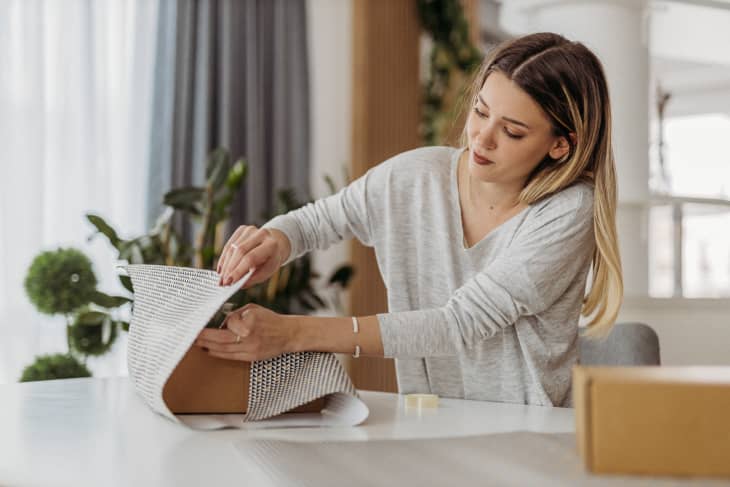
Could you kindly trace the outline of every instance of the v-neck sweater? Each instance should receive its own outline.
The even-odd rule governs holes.
[[[595,243],[593,227],[593,186],[582,181],[534,203],[498,226],[473,246],[465,249],[457,176],[459,158],[464,148],[426,147],[401,153],[379,164],[335,194],[273,219],[263,227],[280,229],[291,241],[290,261],[314,249],[324,249],[343,239],[355,238],[375,250],[377,263],[387,289],[389,312],[377,315],[385,356],[395,358],[399,393],[432,393],[447,397],[540,405],[564,405],[571,390],[571,369],[578,357],[578,323]]]

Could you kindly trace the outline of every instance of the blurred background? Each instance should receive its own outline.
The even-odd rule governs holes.
[[[391,155],[422,145],[454,144],[460,121],[457,109],[468,76],[489,49],[502,40],[530,32],[553,31],[587,44],[603,61],[611,91],[619,182],[619,231],[627,296],[618,321],[642,321],[658,332],[664,365],[730,364],[730,50],[730,0],[197,0],[0,0],[0,383],[16,382],[70,367],[98,377],[126,375],[126,325],[131,295],[115,266],[120,260],[211,267],[223,241],[238,224],[263,224],[269,217],[331,193]],[[349,241],[310,256],[245,298],[286,311],[320,314],[369,314],[386,311],[385,293],[371,251]],[[359,388],[396,389],[390,360],[361,359],[346,362]],[[57,354],[73,357],[73,362],[37,362],[37,357]]]

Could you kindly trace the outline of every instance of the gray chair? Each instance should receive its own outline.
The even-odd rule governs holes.
[[[660,350],[658,337],[655,331],[649,326],[643,323],[616,323],[607,337],[603,339],[588,339],[582,336],[579,340],[579,361],[581,365],[629,366],[652,365],[660,365]]]
[[[658,337],[655,331],[648,325],[641,323],[616,323],[607,337],[603,339],[588,339],[580,336],[578,345],[579,353],[579,365],[598,366],[633,366],[660,365],[660,350]],[[563,406],[572,408],[572,390],[569,390]]]

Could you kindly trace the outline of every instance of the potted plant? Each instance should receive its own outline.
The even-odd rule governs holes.
[[[222,250],[224,230],[229,218],[231,205],[247,174],[247,164],[243,159],[233,162],[227,149],[218,148],[209,155],[206,162],[206,182],[204,186],[173,189],[164,195],[163,201],[166,208],[149,233],[127,240],[121,239],[111,225],[98,215],[88,214],[87,218],[99,234],[103,235],[118,252],[119,259],[134,264],[154,264],[184,266],[213,269]],[[233,295],[219,313],[208,323],[207,327],[217,327],[225,317],[225,312],[252,302],[281,313],[311,312],[327,305],[313,287],[313,280],[320,276],[312,269],[310,256],[304,256],[278,269],[271,278],[250,288],[241,290]],[[277,192],[277,206],[273,214],[263,216],[265,220],[297,208],[307,203],[297,200],[292,189],[283,189]],[[352,266],[344,265],[335,270],[326,283],[336,291],[346,288],[353,274]],[[173,228],[173,222],[176,215],[192,224],[196,230],[192,246],[187,244]],[[121,283],[132,293],[132,285],[127,276],[120,276]],[[330,190],[335,190],[330,178],[326,178]]]
[[[85,216],[95,230],[90,239],[102,234],[117,252],[118,260],[134,264],[153,264],[213,269],[222,250],[224,229],[230,215],[230,207],[247,174],[247,166],[244,160],[232,161],[227,150],[220,148],[213,151],[206,160],[206,181],[204,186],[172,189],[163,196],[164,210],[148,233],[129,239],[122,239],[116,230],[99,215],[90,213]],[[63,314],[66,319],[68,351],[66,355],[39,357],[23,374],[24,380],[36,380],[40,378],[85,377],[91,375],[84,366],[88,357],[103,355],[111,348],[120,330],[128,331],[129,322],[119,318],[119,309],[131,301],[131,297],[109,295],[96,290],[97,281],[88,258],[75,248],[41,253],[33,262],[26,278],[26,290],[31,300],[41,312],[48,314]],[[278,269],[269,280],[235,293],[209,322],[207,327],[218,327],[228,311],[252,302],[282,313],[312,312],[327,305],[314,288],[312,281],[320,276],[312,269],[310,256],[304,256]],[[352,266],[344,265],[334,271],[327,282],[337,306],[337,294],[346,288],[353,274]],[[278,207],[268,218],[297,208],[306,203],[296,200],[293,190],[285,189],[277,193]],[[196,231],[191,245],[176,232],[172,222],[176,220],[191,224]],[[119,279],[124,288],[133,293],[132,283],[128,276],[120,275]],[[334,192],[332,181],[326,177],[330,189]]]
[[[91,261],[81,251],[71,248],[60,248],[43,252],[34,259],[30,266],[24,282],[25,291],[31,302],[42,314],[55,315],[61,314],[65,317],[68,347],[66,353],[39,357],[23,371],[21,381],[77,377],[86,377],[90,375],[85,363],[88,356],[100,354],[110,349],[117,335],[116,329],[124,323],[112,318],[111,310],[131,301],[125,297],[108,295],[97,290],[97,279],[93,271]]]

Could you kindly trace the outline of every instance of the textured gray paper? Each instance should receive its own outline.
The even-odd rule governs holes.
[[[574,486],[587,487],[638,487],[729,486],[730,480],[716,479],[611,475],[596,475],[585,471],[577,451],[575,435],[570,433],[540,433],[521,431],[467,437],[449,438],[308,443],[273,440],[241,440],[233,443],[240,453],[242,474],[249,473],[278,486],[407,486],[509,486],[520,487],[529,486],[552,487]]]
[[[278,426],[356,425],[365,420],[369,413],[368,408],[360,399],[347,374],[333,354],[312,352],[285,354],[268,360],[253,362],[251,368],[247,414],[195,415],[174,415],[162,400],[164,385],[208,321],[231,295],[240,289],[251,276],[252,271],[237,282],[225,287],[219,286],[220,275],[208,270],[152,265],[128,265],[126,269],[132,281],[134,289],[134,308],[129,332],[128,365],[129,373],[137,393],[152,410],[176,422],[183,423],[195,429],[215,429],[227,427],[244,428],[253,421],[257,422],[255,427]],[[281,414],[321,397],[326,397],[324,410],[320,413]]]

